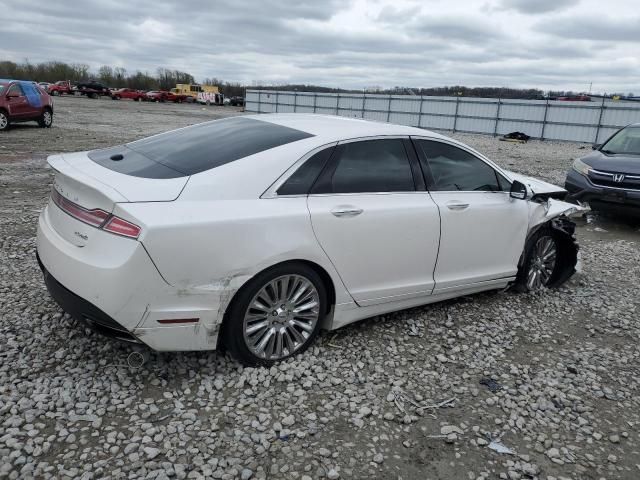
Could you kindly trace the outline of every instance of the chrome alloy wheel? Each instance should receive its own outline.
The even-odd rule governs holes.
[[[43,122],[45,126],[49,127],[52,123],[52,114],[50,111],[46,110],[45,111],[43,114]]]
[[[554,239],[550,236],[542,236],[536,242],[532,251],[529,267],[527,274],[527,288],[530,290],[537,290],[548,284],[555,269],[557,254],[557,248]]]
[[[1,130],[5,129],[8,125],[8,119],[6,115],[2,112],[0,112],[0,130]]]
[[[302,347],[314,331],[320,316],[320,301],[318,291],[312,282],[300,275],[285,275],[272,280],[261,288],[251,301],[245,313],[244,319],[243,332],[245,344],[254,355],[269,360],[278,360],[290,355]]]

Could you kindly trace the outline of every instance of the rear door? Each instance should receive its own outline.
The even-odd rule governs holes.
[[[6,93],[7,97],[7,104],[10,116],[17,119],[31,117],[37,115],[38,111],[38,108],[33,107],[29,104],[26,96],[21,86],[17,83],[10,86]],[[10,95],[17,95],[18,96],[12,96]]]
[[[494,167],[470,151],[446,142],[413,138],[426,175],[428,188],[434,201],[439,207],[441,219],[441,237],[439,253],[435,274],[435,293],[464,289],[471,285],[516,276],[517,264],[524,247],[525,238],[528,230],[528,202],[510,198],[510,182]]]
[[[381,138],[354,141],[338,145],[331,159],[316,182],[307,200],[314,232],[320,244],[334,265],[350,293],[359,305],[365,306],[431,294],[434,285],[433,272],[437,256],[440,232],[440,221],[437,207],[426,190],[410,140],[399,138]]]

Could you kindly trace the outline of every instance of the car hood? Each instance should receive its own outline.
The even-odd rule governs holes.
[[[596,150],[581,159],[582,161],[596,170],[613,173],[623,173],[636,175],[640,175],[640,155],[634,155],[618,154],[608,155]]]
[[[557,193],[562,193],[567,191],[563,188],[541,180],[536,178],[520,174],[510,171],[505,171],[510,175],[513,180],[516,180],[526,185],[531,190],[534,195]]]

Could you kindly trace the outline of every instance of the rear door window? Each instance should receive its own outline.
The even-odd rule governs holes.
[[[204,123],[154,136],[109,149],[89,152],[89,158],[101,165],[112,170],[134,176],[149,178],[176,178],[200,173],[257,153],[313,136],[312,134],[288,127],[249,118],[238,117]]]
[[[403,143],[402,139],[381,139],[352,142],[340,145],[336,153],[336,160],[332,166],[333,171],[325,173],[314,189],[313,193],[350,193],[399,192],[414,191],[415,187],[411,167]]]

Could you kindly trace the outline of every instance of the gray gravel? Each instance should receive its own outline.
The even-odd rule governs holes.
[[[45,167],[43,154],[108,145],[228,113],[230,109],[57,98],[56,126],[48,131],[25,125],[0,135],[0,478],[163,479],[187,478],[246,479],[388,478],[407,479],[635,479],[640,477],[640,360],[637,286],[640,282],[639,226],[591,216],[580,222],[578,234],[582,249],[582,271],[561,289],[533,294],[489,293],[377,317],[334,332],[324,333],[307,353],[270,369],[243,368],[221,353],[165,354],[144,351],[148,361],[139,369],[126,363],[132,347],[92,334],[60,310],[47,293],[34,257],[36,218],[48,195],[51,173]],[[507,144],[486,136],[454,135],[511,169],[560,183],[573,157],[587,152],[578,144],[531,142],[525,145]]]

